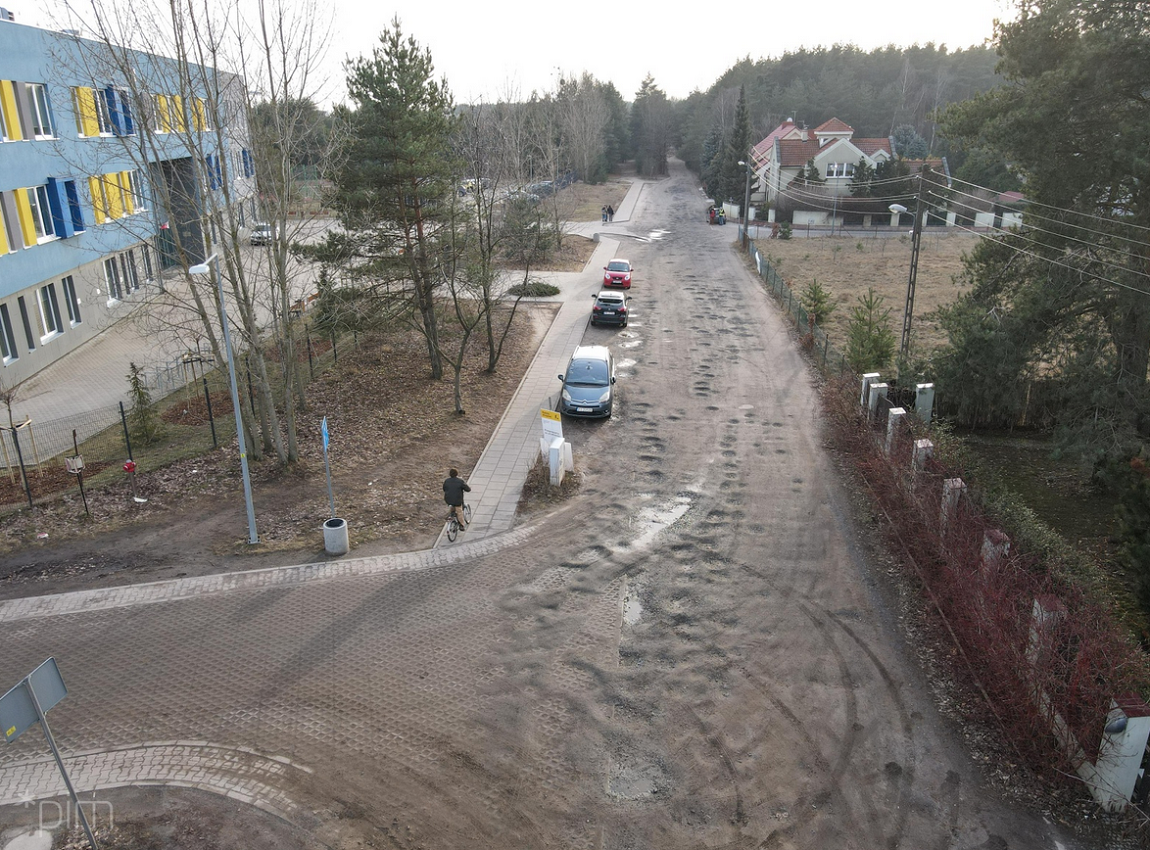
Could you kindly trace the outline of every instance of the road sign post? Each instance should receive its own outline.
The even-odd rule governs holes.
[[[54,657],[49,658],[0,698],[0,726],[3,730],[6,742],[12,743],[25,731],[39,722],[73,803],[81,821],[92,850],[99,850],[88,821],[69,777],[47,721],[46,712],[56,705],[68,694]]]

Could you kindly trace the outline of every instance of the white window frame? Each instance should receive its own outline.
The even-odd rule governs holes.
[[[137,178],[138,172],[137,168],[126,171],[122,173],[127,176],[127,185],[123,186],[123,190],[131,195],[133,200],[134,214],[148,210],[143,193],[139,190],[139,182]]]
[[[834,162],[826,164],[825,175],[826,179],[837,178],[849,178],[853,177],[855,167],[854,163]]]
[[[2,354],[2,361],[5,365],[15,361],[19,356],[16,349],[14,332],[9,309],[7,304],[0,304],[0,354]]]
[[[61,286],[66,307],[68,312],[69,324],[74,327],[82,323],[82,316],[80,310],[80,301],[75,286],[73,275],[67,275],[61,279]]]
[[[58,336],[63,332],[58,300],[54,282],[40,286],[37,300],[39,309],[41,335],[40,339],[41,345]]]
[[[120,254],[120,260],[123,273],[124,293],[130,295],[140,290],[141,286],[138,269],[136,263],[134,249],[130,249]]]
[[[25,83],[26,91],[31,97],[31,104],[34,123],[32,134],[35,139],[50,139],[55,138],[55,130],[48,98],[46,85],[42,83]]]
[[[104,258],[104,269],[105,281],[108,288],[108,307],[114,306],[123,301],[123,288],[119,263],[116,256]]]
[[[37,245],[56,239],[50,206],[48,200],[48,186],[42,185],[26,189],[34,223],[37,233]]]

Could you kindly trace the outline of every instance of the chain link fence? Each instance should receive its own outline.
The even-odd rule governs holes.
[[[140,374],[153,402],[143,411],[123,402],[54,419],[15,421],[0,426],[0,512],[27,506],[79,488],[81,474],[85,486],[95,487],[126,474],[125,463],[133,461],[137,472],[154,470],[186,458],[202,455],[235,439],[236,429],[226,365],[218,368],[210,356],[145,368]],[[309,382],[338,360],[339,349],[359,342],[351,332],[344,337],[317,338],[306,332],[295,355],[304,380]],[[258,422],[256,385],[241,353],[235,362],[242,415]]]
[[[821,327],[814,323],[792,290],[763,254],[758,249],[754,242],[748,241],[748,252],[758,273],[781,307],[785,309],[798,330],[806,334],[801,341],[810,350],[816,362],[826,373],[841,373],[850,371],[843,352],[831,344],[830,338]]]

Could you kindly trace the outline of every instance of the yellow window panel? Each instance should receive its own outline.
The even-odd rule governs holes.
[[[155,94],[156,109],[160,133],[170,133],[172,129],[168,103],[168,99],[164,94]]]
[[[29,247],[37,244],[37,236],[30,203],[26,189],[19,189],[14,194],[25,247]]]
[[[131,172],[125,171],[120,173],[119,178],[125,212],[125,215],[130,215],[134,213],[134,198],[132,192],[132,187]]]
[[[174,112],[174,124],[179,132],[184,132],[187,130],[186,119],[183,104],[183,97],[176,95],[171,97],[171,101]]]
[[[94,215],[97,224],[103,224],[107,219],[106,202],[102,188],[102,183],[100,177],[89,177],[89,186],[92,198]]]
[[[12,81],[0,80],[0,107],[4,114],[4,121],[8,138],[14,141],[23,139],[19,114],[17,107],[15,94]]]
[[[202,98],[196,98],[193,104],[194,122],[194,129],[199,132],[203,132],[207,129],[205,104]]]
[[[119,181],[119,176],[116,172],[103,175],[104,188],[108,202],[108,214],[110,219],[117,219],[123,216],[122,190]]]
[[[82,133],[86,136],[99,136],[99,126],[96,109],[95,92],[91,87],[76,87],[75,91],[77,104],[79,112]]]
[[[7,232],[5,215],[2,203],[0,203],[0,255],[6,254],[13,250],[8,244],[7,239]]]

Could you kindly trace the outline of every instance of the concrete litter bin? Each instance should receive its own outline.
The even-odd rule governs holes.
[[[325,521],[323,526],[325,550],[330,554],[342,555],[349,552],[349,535],[347,521],[342,518],[332,518]]]

